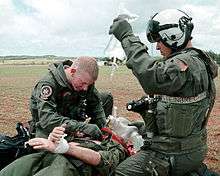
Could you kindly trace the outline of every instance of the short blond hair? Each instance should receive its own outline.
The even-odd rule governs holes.
[[[86,72],[91,76],[94,81],[96,81],[98,77],[99,69],[96,59],[93,57],[85,56],[81,56],[79,57],[73,61],[72,67],[76,67],[77,69],[77,71],[82,72]]]

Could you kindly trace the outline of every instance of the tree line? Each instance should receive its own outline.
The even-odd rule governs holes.
[[[30,56],[22,55],[20,56],[0,56],[0,62],[4,63],[4,61],[9,60],[21,60],[36,59],[40,59],[44,60],[42,59],[57,60],[63,60],[77,58],[75,57],[67,57],[51,55],[37,56]],[[210,56],[220,65],[220,54],[218,54],[212,51],[204,51]],[[99,61],[108,61],[106,62],[112,61],[112,58],[108,57],[94,57]],[[160,56],[156,56],[154,57],[158,59],[159,60],[163,58]],[[126,60],[125,58],[124,62]]]

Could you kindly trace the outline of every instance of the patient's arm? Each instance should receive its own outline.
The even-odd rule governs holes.
[[[101,155],[97,152],[91,149],[87,148],[86,148],[79,146],[79,144],[74,142],[70,142],[69,144],[70,148],[69,149],[65,154],[67,154],[75,157],[88,164],[95,166],[99,164],[101,160]]]
[[[94,166],[99,164],[101,160],[101,155],[97,152],[91,149],[79,146],[79,143],[71,142],[69,144],[69,148],[67,152],[65,154],[72,156],[86,163]],[[27,143],[35,149],[41,150],[45,150],[49,151],[53,153],[54,152],[57,145],[57,144],[47,139],[41,138],[34,138],[30,140]]]
[[[32,138],[34,139],[30,139],[27,143],[31,146],[34,148],[32,149],[41,150],[46,150],[52,152],[54,152],[55,148],[56,148],[57,144],[47,139],[43,138]]]
[[[35,138],[28,141],[29,145],[33,147],[35,149],[41,150],[45,150],[55,153],[55,150],[57,146],[58,146],[62,136],[64,135],[65,128],[62,126],[58,127],[55,127],[48,137],[48,139],[40,138]],[[70,142],[69,144],[68,142],[69,147],[68,151],[64,154],[70,155],[86,163],[94,166],[99,164],[101,160],[101,155],[97,152],[91,149],[79,146],[79,143],[74,142]]]

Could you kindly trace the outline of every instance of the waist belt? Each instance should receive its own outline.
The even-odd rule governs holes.
[[[161,100],[166,102],[175,103],[183,103],[187,104],[188,103],[192,103],[200,101],[207,97],[207,93],[205,92],[203,92],[199,94],[195,97],[173,97],[165,95],[161,95]]]
[[[170,137],[156,136],[151,139],[149,138],[145,139],[143,149],[148,148],[162,152],[184,152],[192,150],[202,146],[206,145],[207,133],[205,129],[203,130],[202,130],[200,134],[192,135],[186,138],[176,138]]]

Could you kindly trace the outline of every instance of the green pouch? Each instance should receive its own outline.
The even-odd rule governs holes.
[[[161,159],[157,157],[149,157],[149,158],[146,163],[145,170],[146,168],[146,173],[150,173],[153,176],[158,176],[156,175],[163,176],[167,176],[169,175],[169,171],[170,165],[168,161],[163,159]]]

